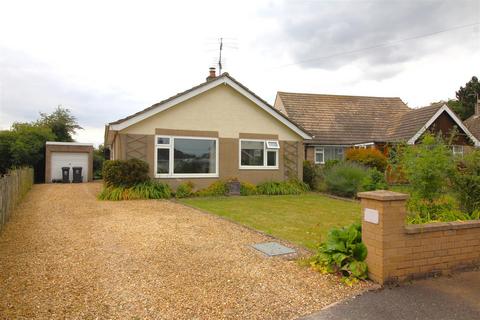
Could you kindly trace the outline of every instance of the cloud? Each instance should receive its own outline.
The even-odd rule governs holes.
[[[314,68],[329,70],[336,70],[347,65],[356,63],[362,65],[366,76],[378,79],[387,78],[399,73],[403,64],[443,50],[446,46],[451,47],[459,46],[474,50],[478,39],[478,28],[471,27],[454,30],[416,39],[411,38],[477,22],[479,1],[468,0],[450,1],[386,1],[316,1],[300,0],[283,2],[281,5],[271,6],[268,15],[278,21],[278,30],[269,36],[271,45],[278,52],[287,52],[291,58],[292,63],[307,69]]]
[[[52,112],[59,104],[70,109],[82,127],[93,127],[102,128],[104,124],[118,119],[130,113],[132,106],[136,106],[140,109],[145,103],[129,97],[124,91],[112,89],[98,89],[90,87],[58,74],[49,66],[40,62],[21,52],[0,47],[0,128],[8,128],[12,122],[32,121],[38,119],[40,112]],[[103,139],[102,134],[97,138],[90,136],[97,143]]]

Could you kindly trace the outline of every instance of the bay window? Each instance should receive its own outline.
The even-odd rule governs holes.
[[[155,173],[156,177],[218,177],[218,139],[214,138],[209,138],[166,136],[157,136],[155,148]]]
[[[280,148],[279,142],[270,140],[246,140],[240,139],[240,169],[278,169],[278,151]]]

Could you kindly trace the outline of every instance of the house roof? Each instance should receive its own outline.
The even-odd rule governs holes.
[[[378,141],[385,141],[386,129],[390,126],[391,119],[396,119],[411,109],[399,98],[334,95],[278,92],[278,96],[281,100],[287,116],[302,126],[314,136],[312,141],[325,144],[351,144]]]
[[[281,99],[280,109],[296,122],[300,124],[313,135],[312,143],[339,145],[348,145],[372,142],[386,142],[405,141],[413,144],[421,135],[442,113],[446,112],[476,145],[480,145],[479,141],[469,131],[455,114],[445,103],[441,102],[425,107],[413,109],[408,107],[400,98],[333,95],[296,93],[278,92],[277,97]]]
[[[464,121],[465,126],[466,126],[473,135],[478,139],[480,139],[480,116],[479,114],[475,114],[473,115]]]
[[[400,113],[394,118],[390,119],[386,134],[386,139],[389,141],[407,141],[413,137],[416,133],[420,131],[423,126],[433,117],[444,104],[445,103],[435,103],[429,106],[413,109],[409,108],[406,112]]]
[[[207,81],[159,102],[143,110],[131,115],[108,124],[107,129],[116,130],[120,130],[165,110],[177,104],[222,84],[227,84],[249,99],[278,120],[305,139],[311,139],[311,137],[307,130],[306,130],[283,114],[227,73],[224,73],[213,80]]]

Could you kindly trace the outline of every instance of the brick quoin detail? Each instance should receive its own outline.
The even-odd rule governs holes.
[[[480,266],[480,220],[462,222],[434,223],[419,225],[405,225],[407,195],[390,191],[380,190],[376,191],[359,193],[358,196],[361,200],[362,214],[362,239],[368,250],[367,262],[371,279],[383,285],[443,274],[447,274],[456,271]]]

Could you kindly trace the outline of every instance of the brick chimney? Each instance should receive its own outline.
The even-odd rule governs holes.
[[[210,67],[209,70],[209,75],[206,79],[206,81],[211,81],[215,79],[216,77],[216,68],[214,67]]]

